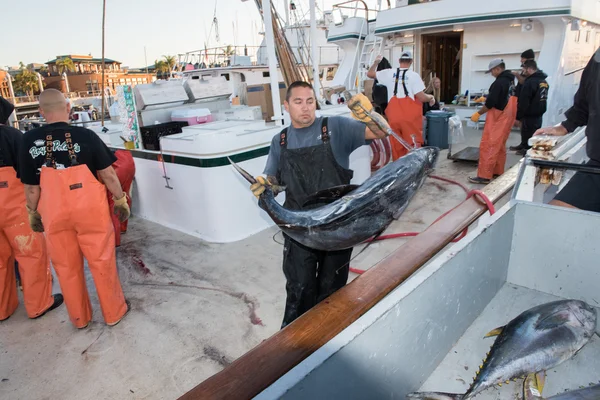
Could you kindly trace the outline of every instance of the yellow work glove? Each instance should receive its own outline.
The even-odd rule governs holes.
[[[376,132],[380,130],[386,133],[390,128],[390,127],[386,119],[380,114],[374,111],[371,103],[366,96],[362,94],[358,94],[349,99],[348,106],[352,112],[352,117],[366,124],[372,132]]]
[[[35,232],[44,232],[44,227],[42,222],[42,218],[41,216],[37,210],[33,210],[26,206],[28,213],[29,222],[31,229]]]
[[[120,222],[125,222],[129,218],[130,214],[130,210],[129,206],[127,202],[127,195],[124,193],[120,199],[116,199],[113,195],[114,206],[113,211],[118,218]]]
[[[371,122],[373,120],[366,114],[365,110],[370,113],[374,112],[373,111],[373,106],[366,96],[360,93],[351,98],[348,102],[348,107],[352,112],[353,117],[357,119],[362,122],[367,123]]]
[[[251,185],[250,188],[256,198],[259,198],[260,196],[265,190],[267,186],[272,186],[272,185],[267,179],[262,176],[259,176],[255,178],[257,182]]]
[[[479,120],[481,116],[482,115],[478,113],[480,112],[475,112],[471,117],[471,121],[476,123],[480,121]]]

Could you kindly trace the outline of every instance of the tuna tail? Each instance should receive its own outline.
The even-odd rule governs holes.
[[[466,394],[459,394],[439,392],[415,392],[407,394],[407,399],[428,400],[461,400],[465,398]]]
[[[230,162],[235,169],[251,184],[257,183],[256,179],[250,174],[234,162],[228,157],[229,162]]]

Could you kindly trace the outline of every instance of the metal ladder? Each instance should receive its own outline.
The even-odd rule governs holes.
[[[365,37],[362,49],[361,56],[360,56],[357,70],[358,82],[358,86],[357,88],[359,92],[364,92],[365,86],[365,80],[368,79],[367,74],[377,55],[381,54],[383,43],[383,38],[375,35],[375,23],[371,27],[368,28],[369,34]]]

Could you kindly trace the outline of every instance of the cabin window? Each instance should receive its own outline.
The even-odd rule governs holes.
[[[575,37],[575,43],[579,43],[580,41],[580,33],[582,32],[578,31],[577,30]]]
[[[241,82],[246,82],[246,78],[244,74],[242,73],[240,73],[241,78]]]
[[[592,31],[587,31],[586,34],[586,43],[589,43],[590,42],[591,32]]]
[[[223,73],[225,74],[221,74],[221,76],[225,77],[225,78],[228,82],[230,79],[230,74],[228,73]]]
[[[263,77],[270,77],[270,75],[269,71],[263,71],[262,73]]]
[[[192,80],[197,80],[201,78],[198,76],[192,76]]]

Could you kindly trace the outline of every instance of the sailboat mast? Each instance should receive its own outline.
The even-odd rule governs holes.
[[[321,99],[320,85],[319,66],[319,62],[317,40],[316,10],[316,0],[309,0],[310,16],[310,43],[313,74],[313,85],[315,93],[316,93],[317,99]]]
[[[272,99],[274,116],[273,117],[277,124],[281,124],[282,117],[280,93],[279,90],[279,82],[277,66],[277,58],[275,48],[274,28],[271,4],[271,0],[263,0],[262,6],[262,11],[265,28],[265,36],[268,58],[268,62],[271,85],[271,95]]]

